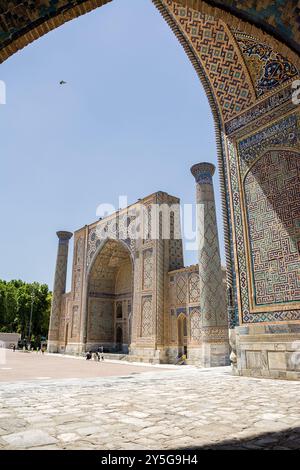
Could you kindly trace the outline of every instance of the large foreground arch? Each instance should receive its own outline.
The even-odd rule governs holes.
[[[232,359],[239,373],[255,373],[259,375],[300,377],[300,365],[292,359],[300,334],[300,308],[299,285],[300,258],[299,254],[300,206],[299,174],[294,170],[294,179],[291,183],[289,164],[281,165],[281,160],[289,162],[291,153],[299,159],[300,138],[299,123],[300,115],[298,102],[292,99],[294,81],[299,79],[299,8],[295,0],[281,1],[243,2],[236,0],[231,1],[171,0],[152,0],[179,40],[193,64],[206,91],[214,117],[222,195],[225,233],[228,289],[228,312],[231,330],[237,326],[237,345],[232,341],[233,352]],[[31,42],[67,21],[110,2],[105,0],[71,1],[66,0],[27,2],[14,1],[6,2],[0,0],[0,62]],[[264,191],[263,176],[260,171],[266,172],[264,165],[255,163],[269,151],[273,151],[272,170],[277,177],[270,184],[278,194],[277,199]],[[288,186],[293,199],[291,204],[267,211],[269,198],[274,205]],[[279,297],[276,292],[283,292],[292,278],[294,283],[287,296]],[[253,288],[254,279],[259,285],[259,304]],[[283,352],[274,352],[278,343],[285,344]],[[283,233],[278,227],[282,225],[294,228]],[[249,182],[255,180],[256,184],[244,184],[245,177]],[[264,253],[264,262],[255,253]],[[266,216],[269,222],[268,228],[264,225]],[[278,152],[282,158],[275,158]]]
[[[217,19],[223,19],[231,27],[235,27],[247,33],[256,35],[262,40],[266,38],[265,33],[269,33],[276,42],[277,50],[285,54],[299,53],[300,47],[300,41],[299,20],[300,8],[297,0],[289,0],[285,2],[281,0],[262,0],[258,2],[254,0],[247,2],[239,0],[211,0],[207,1],[199,0],[177,0],[178,5],[191,8],[199,12],[210,15]],[[106,4],[113,0],[40,0],[30,1],[14,0],[8,1],[0,0],[0,36],[1,62],[15,52],[48,32],[64,23]]]

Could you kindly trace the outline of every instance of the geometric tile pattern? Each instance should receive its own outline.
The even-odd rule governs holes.
[[[89,340],[102,341],[109,342],[113,341],[113,334],[114,330],[113,319],[114,318],[113,311],[113,302],[109,301],[104,301],[100,299],[89,298],[89,311],[88,334]]]
[[[212,177],[215,171],[214,165],[207,163],[200,163],[195,165],[190,169],[196,181],[197,220],[198,242],[199,270],[200,306],[202,326],[216,326],[227,325],[226,314],[226,305],[224,295],[220,257],[218,234],[215,208],[214,191],[212,181]],[[211,178],[207,182],[207,178],[202,178],[210,172]]]
[[[194,302],[198,302],[200,297],[199,277],[199,274],[197,273],[192,273],[189,277],[189,301],[193,303]]]
[[[255,102],[256,96],[250,76],[246,66],[243,61],[238,55],[238,48],[234,39],[225,23],[220,20],[216,20],[197,11],[183,7],[175,3],[171,0],[167,0],[166,3],[173,17],[180,26],[181,31],[186,35],[189,43],[193,45],[193,48],[210,82],[213,92],[225,121],[247,108]]]
[[[239,293],[242,315],[242,321],[245,321],[245,315],[249,315],[249,296],[247,280],[247,268],[245,246],[243,227],[242,207],[240,187],[239,188],[238,167],[238,159],[239,157],[236,153],[234,145],[232,141],[228,139],[227,143],[229,162],[229,168],[231,189],[233,206],[234,222],[234,227],[236,243],[236,253],[238,265]]]
[[[284,310],[272,311],[260,313],[245,313],[243,317],[243,323],[250,323],[273,322],[277,322],[296,321],[300,321],[300,309],[295,309],[297,310],[291,309],[293,310]]]
[[[151,250],[145,250],[143,253],[143,265],[144,263],[143,270],[143,288],[146,289],[150,289],[152,288],[153,280],[153,251]]]
[[[144,337],[151,337],[153,333],[152,309],[152,296],[142,297],[142,309],[141,336]]]
[[[285,310],[290,302],[285,303],[285,309],[280,309],[280,304],[268,304],[273,306],[272,311],[266,311],[267,307],[262,307],[262,312],[251,312],[249,284],[250,286],[249,269],[251,274],[252,267],[247,264],[246,243],[246,236],[244,232],[243,221],[247,214],[243,214],[243,203],[241,197],[243,189],[239,184],[239,173],[244,178],[254,162],[271,148],[280,150],[287,146],[298,151],[300,143],[299,116],[295,113],[280,119],[257,131],[253,128],[252,134],[245,138],[240,138],[237,142],[237,152],[232,141],[227,140],[230,170],[230,178],[231,194],[233,206],[234,224],[239,283],[239,293],[242,323],[300,320],[300,310]],[[280,177],[276,173],[265,174],[267,187],[269,185],[270,198],[279,198],[280,194],[272,194],[272,187],[281,187],[286,183],[290,187],[288,168],[282,168],[284,172]],[[260,229],[261,244],[267,247],[267,251],[271,252],[273,246],[273,255],[276,259],[276,251],[278,247],[278,241],[274,237],[278,231],[274,226],[275,219],[273,214],[273,228],[269,227],[265,232]],[[274,271],[274,260],[272,268],[269,261],[265,265],[266,271],[264,275],[268,280],[267,285],[271,286],[275,282]],[[294,253],[294,243],[290,239],[285,245],[284,252]],[[294,271],[293,267],[288,268],[286,264],[287,258],[284,257],[283,270],[283,278],[286,274],[285,270],[290,269]],[[267,211],[263,222],[267,225],[267,218],[272,216],[272,211]],[[291,215],[287,216],[291,203],[287,203],[286,213],[282,216],[290,219]],[[298,193],[288,196],[298,202]],[[259,226],[251,226],[247,232],[257,230]],[[250,243],[258,243],[257,239],[250,237]],[[268,178],[274,178],[274,182],[268,183]],[[253,259],[254,266],[258,266],[258,261]],[[255,195],[251,194],[251,201],[255,200]],[[293,214],[294,221],[299,217]],[[276,266],[282,266],[278,260]],[[280,280],[280,268],[277,274]],[[283,190],[280,197],[285,197]],[[263,203],[268,207],[268,200]],[[279,308],[273,312],[275,305]],[[267,236],[264,242],[264,232]],[[269,290],[265,295],[270,295]],[[281,205],[281,211],[285,210]],[[290,183],[292,188],[294,183]],[[298,209],[296,204],[296,214]],[[297,188],[297,182],[294,187]],[[285,230],[285,239],[287,240]]]
[[[251,257],[253,261],[254,299],[257,306],[262,305],[300,301],[300,153],[284,150],[274,150],[267,152],[256,162],[247,175],[244,182],[250,241]]]
[[[57,341],[58,337],[61,307],[62,300],[62,296],[65,292],[66,287],[67,265],[69,240],[72,236],[72,234],[68,232],[56,232],[59,239],[57,257],[53,292],[51,308],[51,312],[49,330],[49,340]]]
[[[76,245],[75,256],[75,261],[76,265],[78,265],[82,264],[83,256],[83,248],[84,250],[83,243],[83,237],[80,237],[77,241]]]
[[[199,269],[199,265],[193,265],[186,268],[169,272],[168,277],[169,281],[168,286],[168,306],[170,314],[167,317],[168,330],[172,348],[180,348],[180,341],[182,340],[184,323],[186,323],[187,333],[184,344],[187,348],[187,355],[191,358],[190,354],[193,348],[195,348],[196,354],[200,354],[200,347],[204,340],[210,342],[227,343],[227,330],[228,326],[226,318],[226,306],[224,300],[221,315],[224,319],[225,325],[215,327],[215,323],[213,315],[211,315],[213,326],[207,324],[203,325],[202,316],[199,303],[201,295],[200,292]],[[222,267],[221,274],[222,278],[220,290],[222,299],[226,299],[225,298],[226,284],[226,271]],[[209,335],[208,330],[214,330],[213,335]],[[219,311],[218,313],[218,323],[219,321]]]
[[[264,100],[260,100],[257,104],[246,110],[242,113],[225,123],[225,128],[226,134],[231,134],[239,131],[245,135],[245,127],[251,124],[253,130],[253,121],[255,121],[256,128],[259,128],[290,111],[295,107],[292,102],[292,95],[293,91],[290,85],[287,85],[279,90],[276,94],[272,94],[271,96],[267,96]],[[282,108],[284,104],[284,110]]]
[[[79,315],[78,317],[79,311],[79,307],[77,306],[73,306],[72,313],[72,324],[71,337],[75,339],[79,331]]]
[[[136,241],[134,237],[130,237],[130,231],[135,231],[136,225],[135,220],[136,216],[127,215],[120,217],[116,216],[110,219],[101,221],[98,222],[96,227],[93,227],[89,232],[88,239],[87,262],[88,267],[91,263],[93,258],[102,242],[109,238],[113,240],[117,240],[121,239],[128,247],[131,252],[134,253],[136,246]]]
[[[174,316],[174,311],[171,310],[171,314],[169,322],[170,328],[170,340],[174,342],[177,340],[177,320],[175,314]]]
[[[219,250],[218,235],[216,228],[216,223],[215,206],[214,201],[203,204],[198,204],[199,257],[199,273],[200,295],[200,306],[203,317],[202,318],[203,325],[217,324],[217,315],[220,321],[225,313],[224,301],[220,287],[222,282],[218,271],[221,275],[221,270]]]
[[[145,241],[149,240],[153,237],[151,235],[152,220],[152,216],[151,205],[147,206],[146,204],[143,208],[143,228],[144,232],[143,237]]]
[[[81,293],[81,272],[79,271],[75,271],[74,276],[74,284],[73,288],[74,294],[74,300],[77,301],[80,299]]]
[[[184,266],[183,257],[183,248],[182,239],[176,239],[172,240],[172,238],[169,243],[169,271],[174,270],[182,268]]]
[[[190,313],[190,329],[191,341],[194,343],[200,343],[201,341],[201,320],[200,313],[199,309],[194,308]]]
[[[169,252],[169,271],[174,270],[182,268],[184,266],[183,257],[183,248],[182,239],[180,231],[180,215],[176,213],[176,217],[174,211],[170,211],[170,229]]]
[[[293,147],[297,150],[299,147],[300,135],[299,116],[292,114],[284,118],[255,133],[248,137],[240,139],[238,143],[238,147],[240,159],[240,170],[243,178],[249,167],[258,157],[260,157],[264,151],[264,149],[281,145],[285,147]]]
[[[183,276],[178,276],[176,286],[177,303],[180,304],[184,304],[186,303],[187,287],[186,277],[182,275]]]

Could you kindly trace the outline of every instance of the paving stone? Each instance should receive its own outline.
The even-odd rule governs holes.
[[[9,446],[15,449],[28,448],[46,445],[54,444],[58,441],[56,439],[45,432],[40,430],[31,429],[23,432],[20,432],[4,436],[2,436],[2,439],[7,442]]]
[[[261,415],[261,419],[266,420],[273,420],[271,421],[281,420],[281,418],[286,418],[286,416],[285,414],[275,413],[265,413]]]
[[[255,423],[254,422],[254,427],[265,431],[270,432],[278,430],[283,430],[288,427],[284,424],[286,423],[281,423],[277,421],[267,420],[261,420]]]
[[[67,433],[63,434],[59,434],[57,437],[58,441],[67,442],[73,442],[73,441],[81,439],[81,438],[82,437],[75,433]]]
[[[79,426],[77,429],[78,434],[81,436],[90,436],[94,434],[99,434],[104,432],[100,426],[93,426],[83,427]]]
[[[149,413],[146,413],[138,411],[134,411],[129,413],[128,412],[128,416],[132,416],[138,418],[142,418],[140,419],[146,418],[151,415],[147,414]]]
[[[148,427],[150,423],[149,422],[138,418],[127,416],[119,419],[120,423],[123,423],[135,426],[141,428],[148,428]]]

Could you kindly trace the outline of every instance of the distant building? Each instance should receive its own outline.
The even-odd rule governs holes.
[[[15,345],[16,348],[18,345],[18,343],[21,339],[21,334],[15,333],[0,333],[0,343],[6,348],[11,348]]]
[[[174,363],[178,356],[185,354],[188,362],[204,366],[227,365],[229,360],[228,325],[226,306],[226,273],[220,262],[212,178],[214,165],[203,163],[194,166],[192,172],[196,179],[198,213],[199,265],[184,267],[179,208],[179,199],[164,192],[158,192],[142,199],[136,203],[75,232],[71,293],[65,293],[68,250],[69,239],[73,236],[70,232],[57,232],[59,241],[48,342],[48,351],[53,352],[65,352],[77,354],[103,346],[106,351],[118,353],[129,354],[128,359],[160,363]]]

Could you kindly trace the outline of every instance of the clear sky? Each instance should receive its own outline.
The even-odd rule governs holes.
[[[1,157],[0,190],[2,214],[2,229],[0,233],[0,278],[8,280],[18,278],[28,281],[46,282],[52,288],[57,245],[56,230],[63,229],[73,231],[95,220],[97,206],[101,203],[110,203],[118,207],[118,195],[127,195],[129,203],[158,190],[180,197],[183,203],[195,203],[195,182],[189,170],[191,165],[200,161],[217,162],[212,116],[204,90],[192,66],[179,43],[150,0],[116,0],[53,31],[27,47],[0,66],[0,79],[7,83],[7,104],[0,106],[1,138]],[[214,177],[222,261],[225,262],[218,175]],[[189,251],[185,253],[185,265],[196,263],[197,253]],[[65,80],[67,84],[60,87],[59,80]]]

